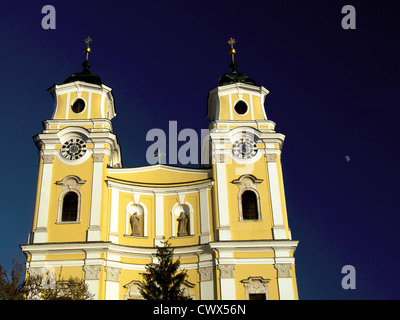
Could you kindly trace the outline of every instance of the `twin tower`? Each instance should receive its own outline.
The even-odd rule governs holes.
[[[159,164],[130,168],[122,167],[120,148],[111,121],[116,116],[112,89],[103,83],[100,78],[89,70],[88,56],[90,49],[88,42],[83,70],[68,77],[64,82],[49,89],[54,99],[54,111],[51,119],[43,122],[44,130],[33,138],[39,152],[39,169],[33,223],[28,244],[20,246],[27,257],[27,273],[44,275],[49,270],[66,278],[72,276],[84,279],[95,299],[140,299],[139,286],[146,265],[155,259],[156,246],[163,246],[163,237],[170,240],[183,269],[187,269],[188,277],[182,288],[189,298],[199,300],[298,299],[294,253],[299,241],[292,240],[287,217],[281,162],[281,151],[285,136],[274,131],[275,123],[267,119],[264,104],[268,91],[244,73],[238,73],[234,59],[235,50],[231,38],[232,70],[219,78],[218,86],[209,92],[207,110],[209,121],[209,139],[205,139],[202,150],[206,150],[209,165],[197,169]]]

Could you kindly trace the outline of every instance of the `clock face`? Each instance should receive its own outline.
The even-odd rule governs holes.
[[[232,151],[235,156],[242,159],[248,159],[255,156],[256,155],[258,150],[256,144],[252,139],[248,138],[240,138],[234,142]]]
[[[74,138],[67,140],[63,145],[61,149],[61,153],[63,157],[69,160],[76,160],[82,157],[86,152],[86,145],[85,143],[82,139],[78,138]]]

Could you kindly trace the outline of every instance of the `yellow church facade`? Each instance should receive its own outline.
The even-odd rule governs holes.
[[[39,152],[39,170],[32,228],[28,243],[20,246],[27,257],[27,274],[45,274],[49,270],[66,278],[72,276],[84,279],[95,299],[104,300],[141,299],[139,285],[147,263],[155,262],[156,246],[163,246],[163,239],[168,239],[174,248],[174,256],[181,261],[181,268],[187,270],[188,276],[183,288],[187,296],[195,300],[298,299],[294,253],[299,242],[292,239],[287,217],[284,187],[281,164],[281,151],[285,136],[274,131],[276,124],[267,118],[263,104],[269,91],[244,74],[237,72],[235,62],[231,64],[231,71],[220,78],[217,87],[208,93],[207,116],[210,120],[209,133],[203,141],[201,153],[201,168],[196,169],[157,163],[143,167],[123,168],[120,149],[111,121],[116,115],[112,90],[89,70],[89,63],[86,58],[83,70],[68,77],[64,82],[49,89],[54,99],[54,110],[52,118],[43,122],[43,131],[33,138]]]

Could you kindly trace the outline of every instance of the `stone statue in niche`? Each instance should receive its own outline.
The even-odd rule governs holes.
[[[188,236],[188,219],[186,216],[184,211],[183,210],[180,214],[179,218],[177,219],[178,221],[178,237]]]
[[[140,236],[139,225],[139,223],[140,221],[136,211],[131,215],[130,220],[130,222],[132,231],[131,235],[134,236]]]

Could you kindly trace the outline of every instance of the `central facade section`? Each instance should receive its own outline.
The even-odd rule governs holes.
[[[55,100],[55,108],[52,118],[43,122],[44,130],[34,137],[39,153],[39,171],[33,224],[28,243],[21,248],[28,258],[26,271],[30,274],[40,273],[48,267],[67,276],[83,277],[96,299],[140,299],[139,286],[146,264],[153,262],[157,246],[163,246],[163,239],[168,239],[175,250],[175,257],[189,273],[183,289],[191,299],[298,299],[293,255],[298,243],[292,240],[287,218],[281,162],[281,150],[285,136],[275,132],[275,123],[267,119],[264,104],[268,91],[245,74],[237,72],[235,63],[231,63],[232,70],[220,78],[217,87],[208,93],[207,116],[210,120],[208,136],[203,140],[201,159],[202,167],[197,169],[158,164],[133,168],[123,168],[120,150],[111,120],[116,116],[111,88],[102,83],[99,77],[89,71],[88,60],[83,63],[84,70],[68,77],[64,82],[49,89]]]

